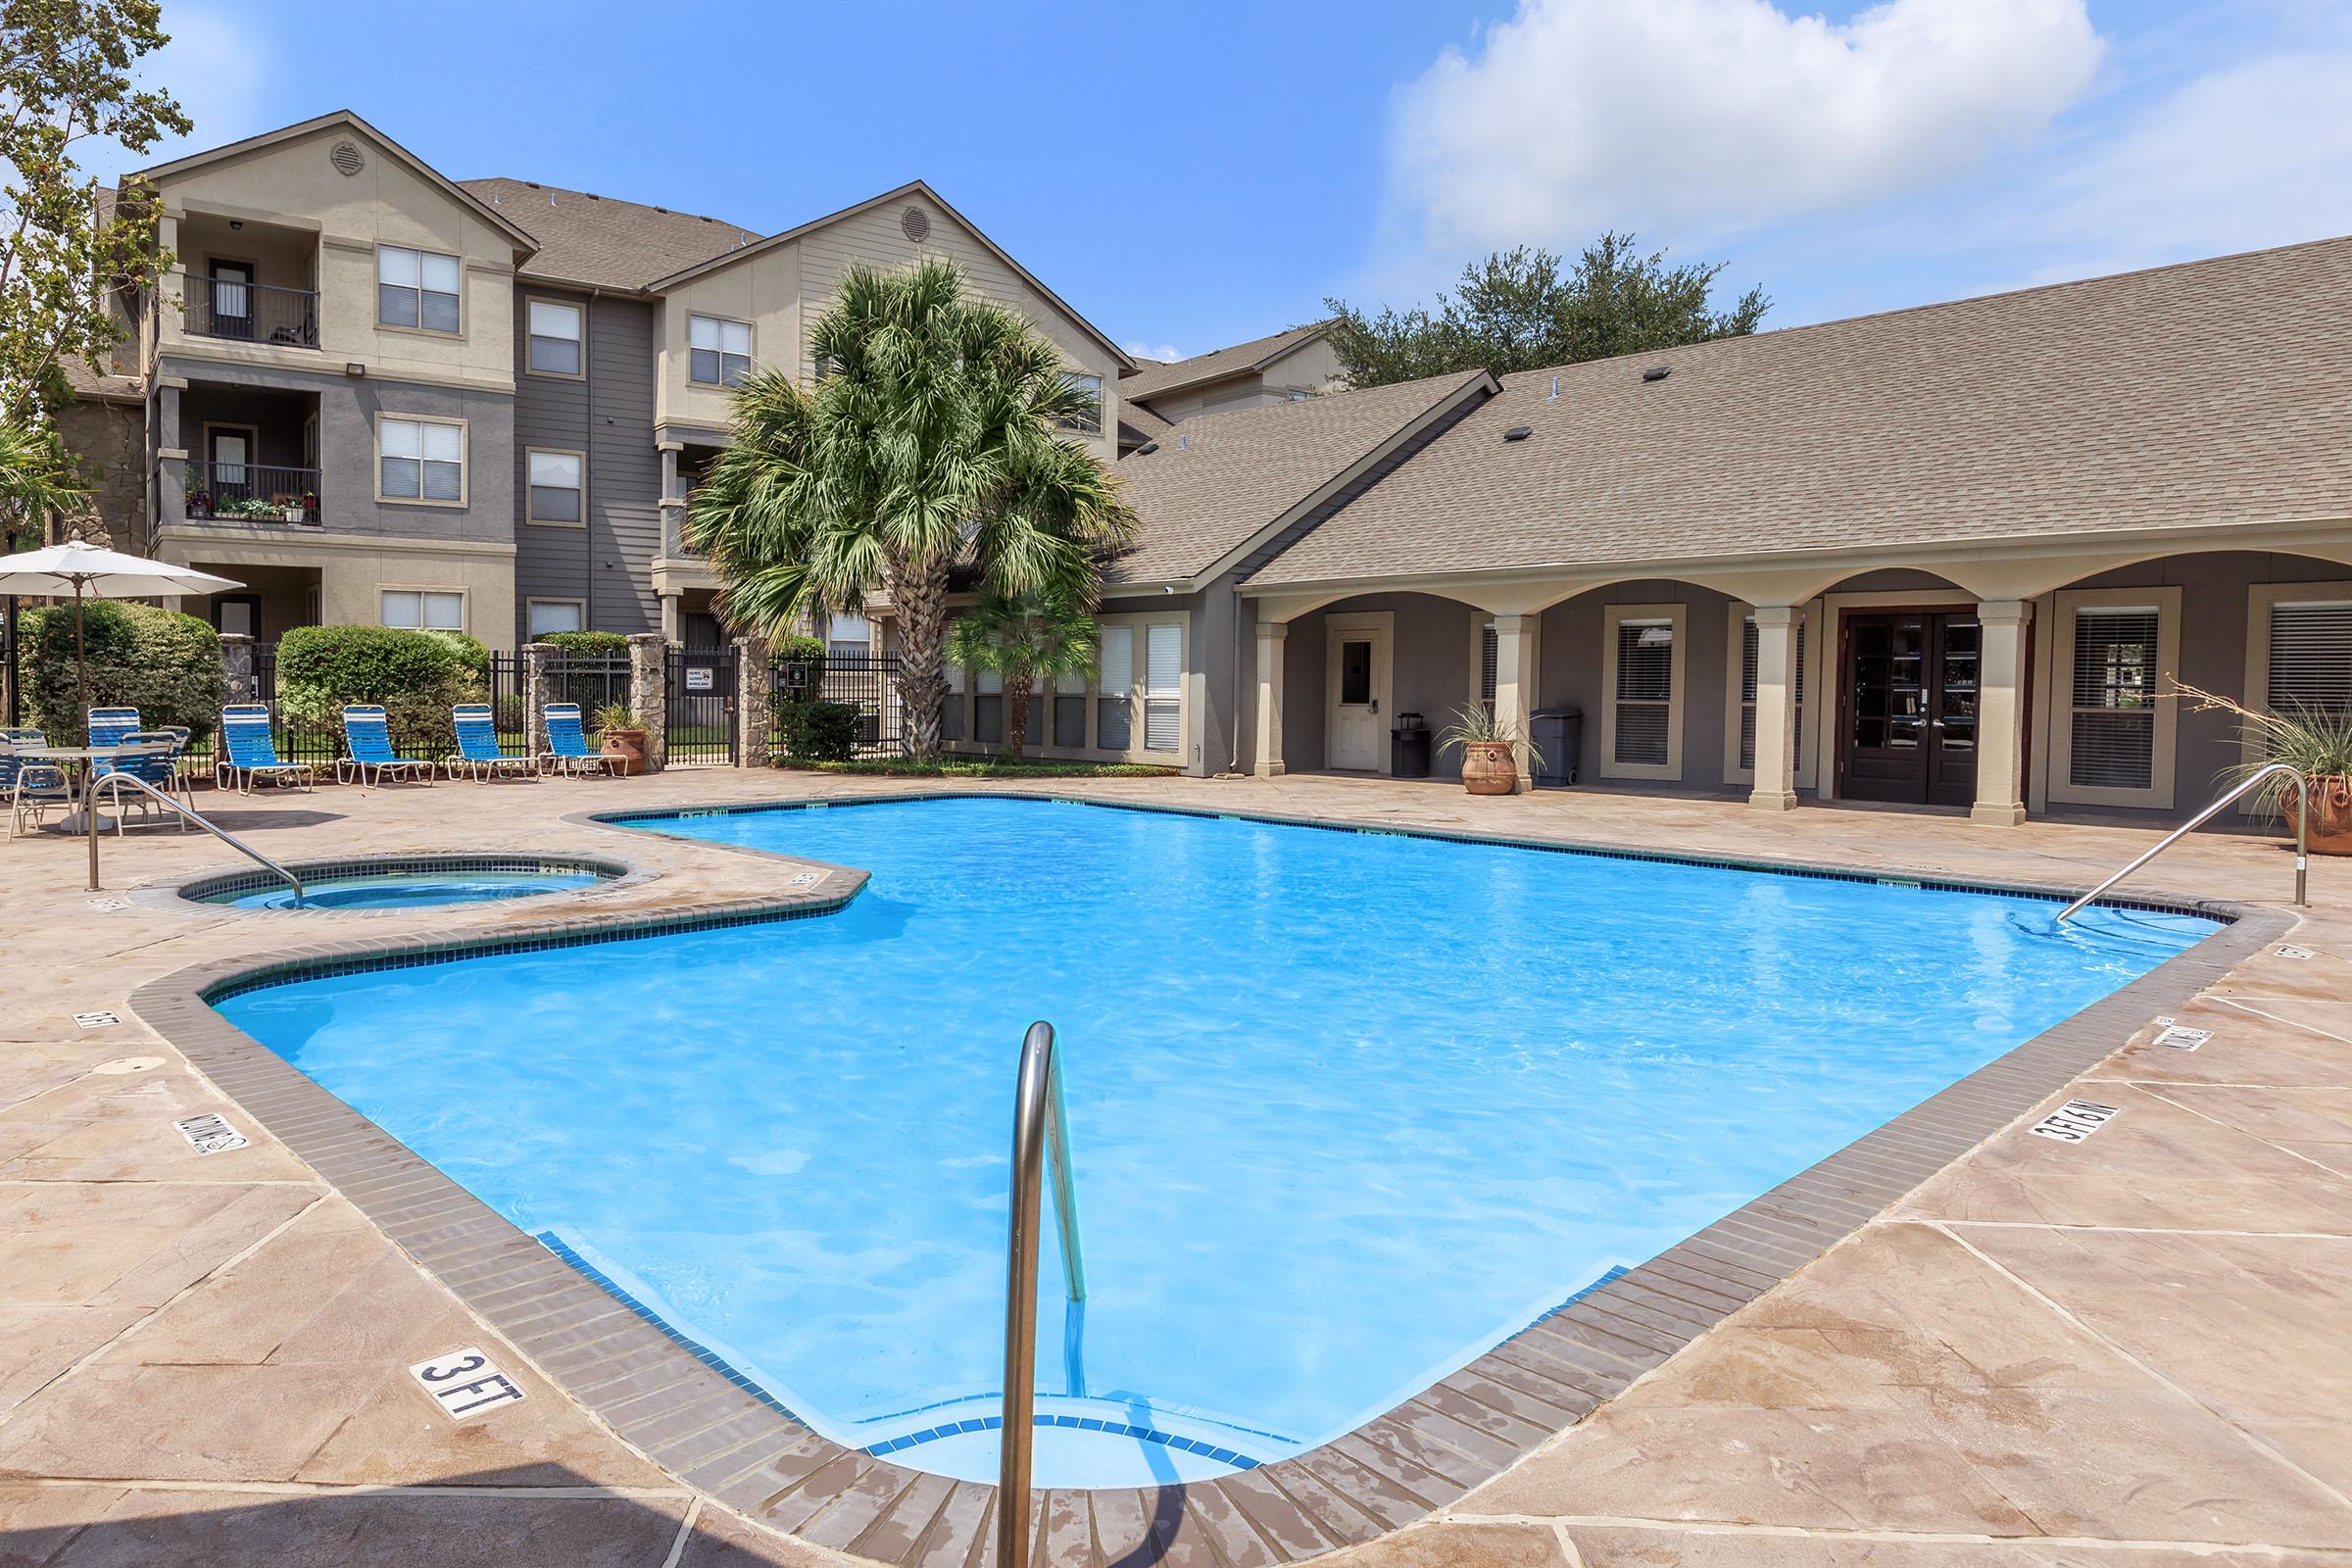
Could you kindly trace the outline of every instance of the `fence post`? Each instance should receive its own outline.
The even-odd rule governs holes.
[[[665,765],[667,703],[666,678],[669,647],[658,633],[639,633],[628,636],[630,671],[629,702],[637,720],[646,732],[646,771],[659,771]]]
[[[737,765],[763,768],[769,766],[770,739],[773,722],[771,650],[763,638],[746,637],[736,639],[738,689],[736,699],[738,737]]]
[[[254,639],[248,633],[220,633],[219,640],[224,674],[224,701],[229,704],[248,704],[258,700],[258,682]]]
[[[544,734],[543,713],[550,695],[550,663],[559,651],[554,645],[531,641],[521,648],[522,665],[520,679],[524,701],[526,756],[539,758]]]

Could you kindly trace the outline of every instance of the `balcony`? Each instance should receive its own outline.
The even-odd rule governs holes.
[[[315,527],[321,525],[318,468],[185,460],[185,511],[187,518]]]
[[[318,295],[315,291],[223,278],[189,276],[185,285],[185,330],[195,336],[318,350],[319,346]]]

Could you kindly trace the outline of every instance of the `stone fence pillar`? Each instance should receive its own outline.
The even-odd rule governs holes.
[[[527,756],[536,757],[542,755],[545,734],[543,716],[546,706],[552,699],[552,677],[549,665],[559,651],[554,645],[532,641],[523,646],[521,686],[524,700],[524,724]]]
[[[639,725],[646,731],[646,771],[660,771],[666,763],[666,680],[669,645],[658,633],[641,633],[628,636],[630,669],[629,702]]]
[[[232,705],[254,703],[260,700],[254,639],[247,633],[220,633],[219,640],[224,674],[224,703]]]
[[[770,646],[763,638],[748,637],[736,639],[738,765],[763,768],[768,766],[774,714],[770,698],[772,682]]]

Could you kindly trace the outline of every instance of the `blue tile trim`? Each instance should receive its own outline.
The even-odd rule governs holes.
[[[1611,1265],[1599,1276],[1540,1316],[1528,1326],[1529,1329],[1563,1312],[1587,1296],[1632,1272],[1627,1266]],[[1527,1328],[1510,1337],[1515,1339],[1525,1335]]]

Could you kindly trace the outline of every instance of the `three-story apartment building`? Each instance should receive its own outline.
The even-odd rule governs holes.
[[[105,416],[137,423],[141,475],[145,546],[160,557],[216,571],[247,586],[183,608],[266,640],[301,623],[367,623],[464,630],[497,647],[555,630],[592,628],[715,641],[711,574],[684,546],[685,497],[696,473],[725,445],[729,388],[757,364],[809,372],[806,334],[847,267],[945,256],[962,265],[977,291],[1022,312],[1061,349],[1070,373],[1102,391],[1103,416],[1081,436],[1115,453],[1117,379],[1134,362],[920,180],[779,233],[518,179],[451,180],[351,113],[337,113],[148,170],[160,197],[161,241],[176,259],[152,297],[124,303],[137,323],[127,372],[105,385]]]

